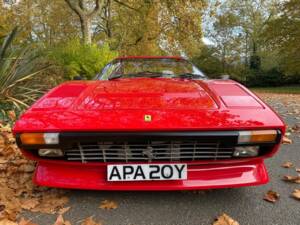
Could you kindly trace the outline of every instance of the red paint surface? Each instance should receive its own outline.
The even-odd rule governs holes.
[[[202,130],[230,130],[275,128],[284,129],[284,125],[282,121],[270,108],[240,85],[233,81],[220,81],[216,80],[196,81],[185,79],[155,78],[137,78],[133,79],[121,79],[109,81],[78,81],[68,82],[59,86],[51,91],[34,104],[27,112],[22,115],[15,125],[14,132],[61,131],[136,131],[141,130],[150,131]],[[152,122],[150,123],[144,121],[144,114],[152,115]],[[72,94],[75,86],[81,89],[80,93]],[[232,93],[229,92],[230,87],[234,87]],[[223,92],[218,89],[224,88]]]
[[[284,135],[285,129],[284,123],[277,114],[256,96],[240,84],[230,80],[197,80],[169,78],[136,78],[132,79],[117,79],[109,81],[77,81],[67,82],[55,88],[35,103],[28,111],[24,113],[14,126],[14,133],[30,132],[101,131],[172,131],[241,130],[264,129],[280,129]],[[263,157],[251,159],[220,161],[205,161],[188,163],[188,179],[184,181],[166,181],[124,182],[110,183],[106,181],[106,163],[74,163],[59,161],[34,159],[39,161],[35,176],[35,182],[40,185],[69,188],[108,190],[180,190],[234,187],[263,184],[269,180],[263,162]],[[152,122],[145,122],[143,117],[147,114],[152,116]],[[274,150],[264,157],[271,157],[277,150],[280,145],[275,145]]]
[[[84,189],[99,190],[187,190],[200,189],[223,188],[248,186],[264,184],[268,182],[268,176],[262,160],[256,160],[256,161],[233,164],[233,165],[222,164],[202,165],[188,165],[188,176],[187,180],[175,181],[148,181],[108,182],[106,178],[107,174],[105,165],[101,165],[89,164],[83,165],[80,163],[73,163],[69,165],[65,164],[59,164],[48,162],[41,162],[38,164],[34,178],[34,182],[39,185],[53,187]]]

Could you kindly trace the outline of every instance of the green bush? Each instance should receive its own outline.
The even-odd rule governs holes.
[[[110,50],[109,46],[106,43],[102,46],[97,46],[96,44],[88,45],[82,45],[78,39],[74,39],[55,47],[50,52],[50,57],[57,65],[61,66],[64,71],[66,79],[71,79],[75,76],[79,75],[86,79],[90,79],[94,77],[107,63],[117,56],[116,52]]]
[[[272,69],[267,71],[259,71],[251,70],[250,69],[249,74],[246,75],[246,82],[245,82],[247,86],[264,87],[271,87],[280,86],[286,84],[285,80],[284,79],[284,75],[279,71],[275,68]]]

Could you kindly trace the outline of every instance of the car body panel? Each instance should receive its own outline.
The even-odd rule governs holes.
[[[88,164],[84,166],[80,163],[78,164],[74,163],[70,165],[53,163],[54,162],[39,162],[34,177],[34,182],[39,185],[51,187],[99,190],[122,190],[127,191],[131,190],[148,191],[159,191],[182,190],[208,189],[242,187],[244,186],[259,185],[267,183],[269,179],[265,166],[262,160],[256,160],[251,162],[245,162],[232,165],[230,164],[218,164],[198,165],[188,164],[188,175],[187,180],[173,181],[138,181],[116,182],[108,182],[106,178],[107,175],[106,166],[102,165]]]
[[[52,90],[33,105],[15,124],[14,132],[23,132],[78,131],[113,131],[164,130],[168,131],[181,130],[213,130],[262,129],[278,127],[284,130],[284,125],[281,119],[268,106],[238,83],[231,81],[196,81],[172,79],[135,78],[125,80],[78,82],[68,82]],[[151,115],[152,119],[151,123],[144,121],[144,115]],[[233,93],[229,93],[230,86],[234,89]],[[163,90],[154,88],[158,84]],[[144,84],[148,84],[148,88],[143,88]],[[77,88],[82,91],[73,92]],[[66,90],[66,97],[63,90]]]
[[[15,124],[13,131],[16,136],[26,132],[49,132],[72,133],[109,132],[113,133],[124,132],[189,132],[259,130],[273,129],[280,130],[280,139],[285,132],[285,125],[281,118],[266,104],[257,96],[242,85],[232,80],[187,79],[183,78],[145,78],[126,78],[110,80],[82,81],[74,81],[66,82],[51,90],[28,109]],[[105,190],[183,190],[238,187],[265,184],[268,180],[267,172],[263,162],[265,158],[273,156],[279,148],[279,140],[266,155],[250,158],[235,158],[227,160],[202,160],[183,162],[188,164],[188,180],[174,181],[107,182],[106,167],[113,162],[73,162],[55,159],[44,159],[25,150],[21,149],[25,156],[38,162],[34,178],[34,182],[39,185],[66,188]],[[132,56],[130,57],[119,57],[118,60],[150,58],[184,60],[180,57],[148,57]],[[166,161],[157,163],[175,163]]]

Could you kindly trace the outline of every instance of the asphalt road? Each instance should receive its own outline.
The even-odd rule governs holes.
[[[290,138],[295,142],[290,145],[283,145],[276,156],[266,161],[270,177],[270,181],[267,185],[234,189],[226,189],[214,190],[203,192],[114,192],[92,191],[75,191],[73,190],[68,193],[71,208],[68,212],[64,214],[64,218],[71,221],[72,224],[80,224],[82,220],[90,216],[106,225],[153,225],[151,224],[160,225],[211,225],[216,217],[224,213],[228,214],[242,225],[300,225],[300,202],[290,197],[291,192],[296,188],[300,188],[299,184],[287,183],[281,180],[283,175],[296,175],[295,170],[282,168],[281,164],[286,161],[290,161],[300,168],[300,139],[299,134],[291,134]],[[291,126],[297,123],[300,124],[299,116],[293,114],[289,114],[288,106],[275,100],[270,103],[285,117],[285,121]],[[57,215],[40,214],[25,212],[24,215],[40,225],[46,225],[53,224]],[[263,201],[263,196],[270,188],[280,194],[280,200],[274,204]],[[114,210],[105,210],[98,208],[102,200],[112,200],[118,203],[118,208]]]

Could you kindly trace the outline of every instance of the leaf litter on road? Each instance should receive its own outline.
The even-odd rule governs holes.
[[[30,220],[28,220],[22,217],[18,224],[19,225],[38,225],[34,223]]]
[[[298,200],[300,200],[300,189],[295,189],[292,194],[292,198],[293,197]]]
[[[9,125],[4,126],[4,125],[0,123],[0,224],[10,224],[7,221],[15,222],[17,217],[22,210],[29,210],[33,212],[51,213],[53,214],[58,212],[64,205],[68,203],[68,197],[64,196],[66,192],[62,190],[35,186],[32,182],[32,175],[35,168],[35,162],[25,159],[16,145],[15,140]]]
[[[118,208],[118,204],[116,202],[108,200],[103,200],[100,204],[99,208],[108,210],[113,209],[114,209]]]
[[[223,214],[219,217],[216,220],[213,224],[214,225],[239,225],[239,223],[232,218],[226,214],[225,213]]]
[[[54,224],[52,225],[71,225],[70,221],[64,220],[63,216],[61,214],[59,215],[58,216]]]
[[[284,168],[292,168],[293,167],[293,163],[288,161],[284,162],[281,166]]]
[[[64,214],[68,211],[69,211],[71,207],[64,207],[66,208],[62,208],[58,211],[58,215],[59,214],[63,215]]]
[[[263,199],[266,201],[273,203],[274,203],[279,199],[280,195],[276,192],[272,190],[270,190],[265,194]]]
[[[285,175],[283,178],[284,181],[295,183],[300,184],[300,176],[299,175],[297,176]]]
[[[85,219],[81,224],[82,225],[102,225],[102,223],[101,222],[97,222],[93,220],[93,217],[89,217]]]
[[[282,144],[291,144],[294,142],[292,140],[285,136],[284,136],[282,140]]]

